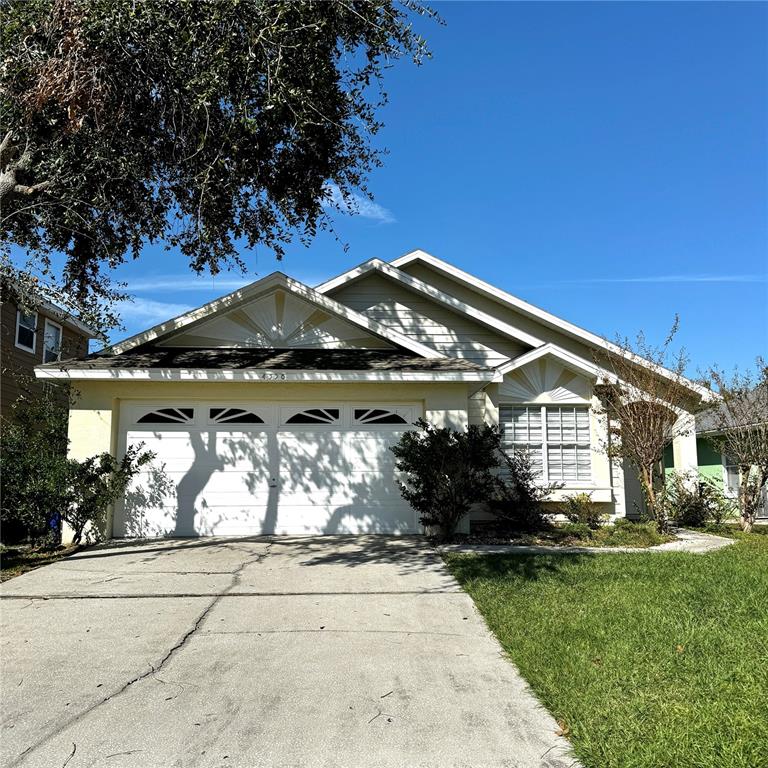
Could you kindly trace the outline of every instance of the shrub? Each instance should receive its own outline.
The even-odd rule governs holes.
[[[541,530],[549,527],[549,521],[541,504],[557,486],[553,484],[545,486],[540,483],[527,451],[516,451],[510,454],[506,454],[499,443],[497,450],[501,470],[496,478],[496,492],[488,502],[490,510],[504,525],[509,530],[516,532],[528,532]]]
[[[695,472],[682,473],[672,472],[667,477],[660,499],[667,509],[667,515],[679,525],[693,527],[703,527],[709,524],[722,525],[726,519],[733,517],[736,513],[736,506],[710,478],[704,477]]]
[[[491,497],[496,486],[493,470],[499,466],[499,431],[493,426],[469,426],[466,431],[458,431],[447,428],[437,428],[421,418],[415,425],[418,429],[405,432],[396,446],[389,448],[397,459],[396,466],[405,476],[405,482],[398,482],[402,495],[420,515],[420,523],[435,528],[441,537],[448,539],[452,536],[459,522],[475,503],[485,502]]]
[[[67,429],[68,413],[65,398],[62,403],[61,392],[49,384],[35,399],[21,398],[13,405],[11,419],[3,422],[0,437],[0,476],[2,480],[2,494],[0,500],[0,517],[4,542],[14,543],[29,538],[36,544],[56,544],[59,538],[60,511],[66,504],[68,493]]]
[[[559,526],[559,531],[572,537],[581,540],[588,540],[592,538],[593,530],[590,526],[583,522],[569,522]]]
[[[566,496],[558,506],[558,511],[562,514],[572,523],[586,525],[589,529],[594,530],[598,529],[608,517],[591,499],[591,494],[587,493],[579,493]]]
[[[62,518],[73,529],[73,544],[79,545],[88,527],[96,537],[102,528],[107,509],[123,494],[131,480],[155,455],[149,451],[142,451],[143,445],[129,447],[120,461],[107,452],[81,461],[69,460],[69,494],[66,505],[62,510]]]
[[[107,452],[82,461],[67,458],[67,434],[68,410],[66,401],[54,387],[46,387],[41,395],[32,400],[23,399],[14,404],[12,421],[4,422],[0,439],[0,473],[2,480],[0,511],[4,541],[19,541],[27,538],[37,545],[46,544],[54,545],[59,542],[61,522],[66,521],[74,530],[74,544],[80,543],[89,522],[99,528],[107,509],[123,492],[130,480],[154,456],[149,452],[142,452],[140,446],[128,450],[122,460],[118,461]]]

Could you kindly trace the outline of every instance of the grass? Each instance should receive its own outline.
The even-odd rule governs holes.
[[[55,562],[74,553],[78,547],[58,547],[54,549],[37,549],[24,546],[7,547],[3,545],[0,549],[0,583],[34,569]]]
[[[703,556],[684,553],[509,555],[488,556],[445,554],[447,565],[471,596],[514,663],[572,741],[576,754],[587,768],[652,768],[675,766],[690,768],[755,768],[768,765],[768,530],[747,534],[733,532],[738,544]]]

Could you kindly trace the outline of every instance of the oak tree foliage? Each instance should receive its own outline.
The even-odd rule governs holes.
[[[8,0],[0,5],[0,213],[3,273],[37,294],[53,284],[59,291],[46,297],[84,309],[85,318],[115,324],[115,317],[96,317],[99,307],[119,297],[121,288],[112,284],[109,273],[126,259],[138,257],[145,242],[159,241],[184,253],[195,272],[245,267],[242,248],[262,246],[280,256],[294,237],[308,243],[320,227],[330,227],[328,205],[354,206],[355,190],[366,195],[365,176],[381,162],[381,150],[373,141],[382,124],[376,114],[387,99],[382,80],[386,66],[405,56],[417,63],[430,54],[412,25],[417,16],[436,17],[433,11],[415,0],[141,0]],[[30,257],[23,269],[11,257],[11,245]]]

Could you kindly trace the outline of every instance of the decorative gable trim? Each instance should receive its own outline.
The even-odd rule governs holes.
[[[510,373],[544,357],[552,357],[561,362],[563,366],[591,379],[608,378],[609,374],[596,365],[589,363],[578,356],[552,343],[548,343],[540,347],[522,355],[498,367],[497,370],[502,374]]]
[[[548,403],[561,404],[570,403],[589,404],[591,397],[593,384],[601,374],[597,367],[586,364],[577,357],[551,344],[532,351],[498,368],[497,371],[504,374],[504,381],[499,386],[499,397],[504,402],[529,403]]]
[[[356,280],[373,271],[380,273],[412,290],[425,295],[434,301],[458,313],[463,314],[501,334],[533,347],[538,347],[544,344],[542,340],[478,309],[406,273],[379,259],[372,259],[318,286],[316,291],[325,294],[348,283]]]
[[[615,354],[626,354],[618,346],[603,338],[518,298],[422,250],[416,249],[392,261],[391,266],[399,268],[418,260],[451,277],[461,283],[525,315],[578,340]],[[683,386],[700,396],[703,402],[711,402],[717,400],[717,395],[705,387],[687,378],[679,377],[671,371],[639,356],[633,356],[632,361],[651,370],[663,377],[677,381]]]
[[[339,303],[317,291],[279,272],[275,272],[262,279],[193,310],[119,342],[105,349],[103,354],[119,354],[151,341],[157,342],[178,333],[203,320],[236,308],[251,299],[279,288],[290,294],[297,296],[325,311],[359,327],[372,334],[425,358],[444,358],[443,354],[377,322]]]

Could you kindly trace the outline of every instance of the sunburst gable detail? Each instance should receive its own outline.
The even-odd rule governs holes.
[[[211,319],[206,320],[160,342],[160,346],[177,347],[196,347],[204,345],[208,347],[338,348],[360,348],[371,349],[392,348],[392,344],[343,319],[320,308],[312,303],[281,289],[275,289]]]
[[[534,361],[505,375],[504,380],[499,386],[499,395],[506,401],[533,403],[586,403],[590,401],[592,385],[588,378],[567,368],[551,356],[547,356]]]

